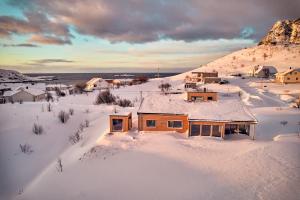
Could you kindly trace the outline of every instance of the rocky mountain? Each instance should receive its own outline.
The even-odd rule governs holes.
[[[33,81],[37,81],[37,79],[35,78],[24,75],[22,73],[12,70],[8,70],[0,69],[0,83],[15,82],[24,82]]]
[[[293,20],[287,20],[277,21],[273,26],[266,36],[260,41],[258,45],[276,45],[278,44],[282,45],[295,44],[300,44],[300,17],[299,19]]]

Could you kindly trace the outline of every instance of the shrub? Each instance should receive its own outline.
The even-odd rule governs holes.
[[[57,164],[57,168],[58,172],[62,172],[63,170],[62,160],[59,158],[58,157]]]
[[[88,121],[90,120],[85,120],[85,127],[89,127],[90,122]]]
[[[47,111],[50,112],[52,111],[52,107],[50,103],[48,103],[47,107]]]
[[[21,150],[22,153],[29,154],[33,152],[33,151],[30,145],[26,144],[22,145],[23,144],[19,144],[19,146]]]
[[[116,102],[116,98],[113,94],[112,95],[108,89],[107,91],[103,91],[98,94],[96,98],[95,104],[97,105],[102,104],[112,104]]]
[[[58,117],[59,119],[62,123],[66,123],[69,119],[69,114],[68,113],[64,111],[60,111]]]
[[[84,124],[82,122],[79,126],[79,127],[78,131],[81,132],[82,132],[84,128]]]
[[[265,53],[263,53],[263,57],[265,61],[268,56],[266,53]]]
[[[72,116],[74,113],[74,109],[72,108],[69,109],[69,114]]]
[[[121,106],[122,107],[133,107],[134,106],[132,102],[130,100],[126,99],[121,99],[117,101],[117,105]]]
[[[160,88],[162,92],[165,92],[170,90],[171,86],[171,84],[169,83],[163,83],[158,86],[159,88],[159,90]]]
[[[288,121],[281,121],[280,124],[284,126],[288,124]]]
[[[75,131],[75,134],[70,136],[69,139],[69,141],[73,144],[75,144],[81,140],[81,137],[78,130],[76,133]]]
[[[43,132],[43,127],[42,126],[35,123],[34,124],[32,130],[34,134],[39,135],[41,135]]]

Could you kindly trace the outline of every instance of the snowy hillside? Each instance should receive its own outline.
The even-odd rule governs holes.
[[[286,47],[278,45],[277,46],[265,45],[261,45],[250,48],[247,48],[234,52],[216,60],[191,71],[210,71],[214,70],[218,71],[221,76],[228,75],[236,73],[248,73],[251,68],[256,65],[270,65],[276,67],[279,72],[285,71],[290,67],[296,68],[300,67],[300,45],[291,45]],[[189,73],[184,73],[175,77],[181,79]]]
[[[35,78],[24,75],[21,73],[17,71],[13,70],[8,70],[0,69],[0,83],[13,82],[20,82],[33,81],[37,81],[40,79],[36,78]]]

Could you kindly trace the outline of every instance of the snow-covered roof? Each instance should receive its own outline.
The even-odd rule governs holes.
[[[277,73],[277,69],[275,67],[271,66],[264,66],[260,65],[255,72],[255,74],[256,74],[263,70],[264,69],[268,69],[271,74],[273,74]]]
[[[6,91],[3,96],[11,96],[20,92],[20,91],[24,91],[29,93],[35,96],[42,95],[40,94],[44,94],[46,93],[42,90],[31,88],[25,89],[27,88],[20,87],[16,89],[11,91]]]
[[[277,74],[284,75],[285,75],[294,71],[300,72],[300,68],[295,68],[297,69],[290,69],[284,72],[279,73]]]
[[[67,85],[63,84],[49,84],[45,86],[50,88],[51,87],[55,88],[53,87],[69,87]]]
[[[89,80],[86,84],[88,85],[92,85],[102,80],[102,78],[93,78]]]
[[[176,114],[187,115],[189,118],[189,120],[218,121],[247,121],[256,122],[255,118],[242,104],[239,100],[232,100],[234,99],[205,102],[188,102],[186,101],[178,95],[174,96],[158,95],[150,95],[145,97],[137,113],[160,114]]]
[[[121,111],[123,112],[112,113],[109,115],[114,116],[128,116],[132,113],[131,112]]]

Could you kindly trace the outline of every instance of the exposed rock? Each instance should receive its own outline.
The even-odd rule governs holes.
[[[292,21],[293,20],[288,20],[278,21],[274,24],[272,28],[264,38],[260,41],[258,45],[278,45],[276,44],[283,45],[296,44],[300,44],[300,17],[299,19]]]

